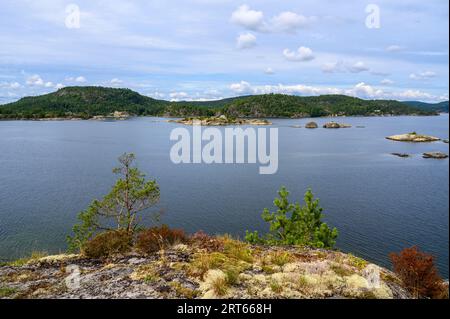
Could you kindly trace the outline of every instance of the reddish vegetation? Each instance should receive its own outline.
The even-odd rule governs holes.
[[[146,253],[150,253],[158,251],[162,248],[178,243],[182,243],[187,241],[186,235],[184,231],[180,229],[170,229],[167,225],[163,225],[160,227],[153,227],[143,231],[137,236],[136,246],[141,252]]]
[[[433,256],[420,251],[416,246],[410,248],[406,248],[399,253],[392,253],[390,256],[393,263],[395,273],[399,276],[407,290],[410,291],[415,298],[441,298],[448,297],[448,291],[439,275],[434,263],[434,258]]]
[[[99,234],[85,244],[82,250],[84,255],[90,258],[105,258],[117,254],[124,253],[128,252],[131,248],[132,244],[132,237],[127,231],[121,230],[114,231],[110,231]]]
[[[190,239],[191,243],[197,246],[202,249],[206,249],[208,251],[222,251],[224,247],[223,241],[217,238],[218,237],[213,237],[209,235],[202,231],[198,231],[190,237]]]

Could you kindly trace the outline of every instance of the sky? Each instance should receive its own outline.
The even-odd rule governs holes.
[[[435,102],[448,100],[449,84],[449,4],[447,0],[369,0],[238,0],[96,0],[0,0],[0,105],[28,96],[49,93],[68,86],[100,86],[128,88],[150,97],[174,101],[185,100],[211,100],[248,94],[281,93],[305,96],[327,94],[344,94],[367,99],[390,99]]]

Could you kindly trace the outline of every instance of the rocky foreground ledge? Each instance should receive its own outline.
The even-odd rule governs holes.
[[[145,256],[135,253],[113,257],[103,260],[86,259],[79,255],[60,255],[34,259],[20,265],[9,264],[0,267],[0,298],[214,298],[388,298],[407,298],[411,297],[400,285],[396,276],[388,270],[369,263],[351,255],[335,251],[287,247],[250,246],[234,241],[221,247],[216,243],[193,245],[178,244],[169,249]]]

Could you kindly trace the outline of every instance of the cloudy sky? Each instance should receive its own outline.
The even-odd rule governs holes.
[[[449,83],[448,0],[370,0],[250,0],[246,1],[224,0],[93,0],[0,0],[0,103],[10,102],[25,96],[51,92],[65,86],[82,85],[96,85],[130,88],[148,96],[169,100],[207,100],[240,95],[274,92],[299,95],[344,94],[367,98],[390,98],[402,100],[440,101],[448,99]]]

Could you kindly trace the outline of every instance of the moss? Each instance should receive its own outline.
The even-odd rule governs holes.
[[[201,277],[210,269],[220,268],[223,265],[227,263],[228,258],[222,253],[215,252],[210,254],[208,253],[199,253],[195,255],[193,260],[190,264],[188,268],[188,273],[192,275]]]
[[[133,280],[143,280],[147,282],[151,282],[155,281],[159,277],[158,273],[158,269],[159,267],[157,262],[153,262],[153,263],[146,264],[144,265],[140,265],[129,277]]]
[[[348,254],[348,260],[350,264],[354,267],[355,267],[359,270],[361,270],[365,268],[368,264],[368,262],[362,259],[351,254]]]
[[[245,262],[252,263],[253,261],[252,251],[250,250],[248,245],[239,241],[231,239],[232,238],[225,238],[224,243],[224,252],[228,257],[233,258],[244,261]]]
[[[235,272],[238,274],[243,271],[251,267],[251,264],[243,261],[235,256],[242,256],[237,253],[237,250],[233,250],[233,253],[226,254],[217,252],[209,253],[199,253],[194,256],[194,258],[188,267],[188,273],[193,276],[203,277],[205,273],[209,270],[214,269],[219,269],[225,271]]]
[[[144,282],[149,283],[153,283],[157,282],[160,278],[160,277],[154,274],[149,274],[144,277]]]
[[[343,277],[352,275],[352,271],[351,271],[345,267],[339,264],[334,264],[329,267],[333,270],[336,275]]]
[[[269,255],[269,259],[271,263],[276,265],[280,267],[282,267],[286,264],[293,260],[293,259],[292,255],[288,252],[281,252],[278,251],[274,252]]]
[[[32,252],[31,256],[22,258],[16,260],[11,262],[7,262],[6,265],[9,266],[16,267],[20,267],[32,262],[38,261],[40,259],[47,256],[48,254],[45,252],[40,252],[34,251],[36,252]]]
[[[262,265],[262,269],[264,273],[269,274],[269,275],[274,273],[277,271],[274,268],[268,265]]]
[[[177,295],[177,297],[182,298],[189,299],[193,299],[197,297],[198,297],[199,293],[198,291],[185,287],[180,283],[178,282],[171,282],[169,285],[174,289]]]
[[[357,295],[356,294],[356,299],[378,299],[378,296],[372,291],[368,290],[364,290]]]
[[[20,272],[16,272],[10,273],[1,277],[0,278],[3,281],[14,282],[25,282],[32,281],[38,279],[38,275],[34,272],[27,270],[21,270]]]
[[[327,259],[328,255],[327,253],[322,251],[318,251],[316,254],[316,258],[321,259]]]
[[[189,267],[190,264],[186,262],[175,262],[171,264],[171,268],[178,271],[186,271],[190,268]]]
[[[401,280],[397,277],[395,275],[383,272],[381,272],[380,275],[380,277],[383,281],[388,282],[389,282],[401,285],[402,284]]]
[[[271,281],[270,286],[270,287],[273,292],[278,294],[282,292],[283,288],[281,284],[277,281],[273,280],[275,281]]]
[[[18,292],[18,290],[14,288],[5,286],[1,287],[0,288],[0,298],[10,297]]]
[[[302,290],[309,286],[309,283],[305,276],[301,275],[302,276],[299,276],[297,283],[297,287],[301,290]]]

